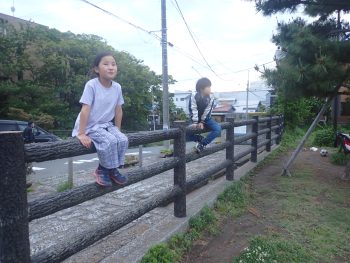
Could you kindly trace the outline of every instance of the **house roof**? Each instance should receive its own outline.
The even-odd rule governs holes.
[[[233,110],[232,105],[220,105],[222,106],[218,106],[214,109],[213,110],[212,112],[215,113],[213,112],[217,113],[222,112],[228,113],[226,112],[232,112]]]

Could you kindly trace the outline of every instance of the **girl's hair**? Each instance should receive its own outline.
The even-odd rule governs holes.
[[[212,85],[210,80],[209,79],[204,77],[204,78],[199,79],[196,84],[196,91],[199,92],[207,87],[211,87],[211,85]]]
[[[109,51],[105,51],[98,53],[95,58],[93,62],[92,68],[90,73],[91,77],[95,77],[100,75],[99,74],[95,72],[95,67],[99,67],[98,66],[100,63],[103,57],[110,56],[112,56],[115,60],[115,57],[113,53]]]

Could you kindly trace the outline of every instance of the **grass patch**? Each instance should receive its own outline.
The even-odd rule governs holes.
[[[242,177],[240,181],[234,182],[230,185],[219,195],[213,208],[204,207],[198,215],[189,219],[189,228],[185,233],[173,235],[166,244],[162,243],[151,247],[147,253],[143,258],[141,263],[151,263],[155,262],[160,263],[171,263],[179,261],[185,252],[190,250],[194,241],[198,240],[205,232],[209,232],[211,234],[216,234],[219,220],[228,216],[239,216],[244,213],[251,199],[251,195],[249,193],[250,178],[254,175],[254,171],[250,171],[245,177]],[[301,129],[297,128],[295,129],[286,131],[283,136],[280,146],[261,162],[258,166],[264,165],[275,159],[281,154],[296,146],[298,140],[305,132]]]
[[[350,212],[348,207],[349,193],[349,187],[342,187],[336,183],[326,182],[317,179],[317,173],[311,168],[298,167],[292,177],[278,177],[277,182],[272,189],[270,185],[258,187],[255,198],[261,198],[269,205],[273,204],[275,212],[269,216],[268,220],[272,220],[276,228],[282,230],[277,232],[267,232],[265,236],[258,236],[252,239],[247,249],[243,251],[239,256],[233,260],[234,263],[263,262],[289,262],[302,263],[306,262],[311,263],[326,262],[330,263],[339,262],[347,262],[350,257],[350,251],[348,246],[350,239]]]
[[[277,236],[271,237],[259,237],[254,238],[249,244],[249,245],[241,254],[241,255],[233,260],[233,263],[259,263],[266,262],[270,263],[279,262],[287,263],[302,262],[310,262],[310,258],[307,253],[302,246],[297,243],[293,241],[287,240]]]
[[[62,192],[73,188],[73,184],[72,184],[67,181],[65,181],[63,182],[58,185],[56,190],[58,191],[56,192]]]
[[[188,230],[182,234],[177,234],[171,237],[167,244],[159,244],[151,247],[140,263],[151,263],[155,262],[160,263],[171,263],[176,262],[182,257],[185,252],[189,251],[195,241],[202,237],[204,233],[216,234],[218,225],[219,218],[229,213],[233,215],[238,215],[245,211],[248,201],[246,190],[247,186],[242,180],[237,182],[234,182],[225,189],[223,193],[220,194],[213,208],[207,206],[203,208],[197,216],[190,218]]]
[[[163,154],[168,155],[173,154],[173,150],[171,149],[164,149],[160,150],[160,153]]]
[[[343,153],[339,152],[335,152],[330,155],[330,159],[331,163],[336,165],[340,165],[342,166],[346,164],[348,157]]]

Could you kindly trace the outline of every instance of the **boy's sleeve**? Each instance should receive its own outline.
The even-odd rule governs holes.
[[[124,104],[124,98],[123,98],[121,86],[120,85],[118,89],[119,89],[117,101],[117,105],[120,106]]]
[[[94,93],[93,86],[88,83],[85,86],[82,96],[79,102],[82,104],[86,104],[90,106],[92,105],[94,98]]]
[[[191,100],[191,106],[190,104],[191,111],[192,115],[191,113],[191,118],[193,123],[196,124],[198,123],[198,112],[197,105],[195,97],[195,95],[192,95]]]
[[[215,102],[214,98],[210,97],[210,101],[205,109],[203,114],[201,118],[202,121],[206,120],[209,117],[210,118],[212,110],[213,110],[214,106],[214,102]]]

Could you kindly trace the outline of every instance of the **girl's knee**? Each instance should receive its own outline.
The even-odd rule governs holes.
[[[120,142],[126,144],[130,143],[129,142],[128,138],[124,133],[120,138]]]

